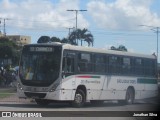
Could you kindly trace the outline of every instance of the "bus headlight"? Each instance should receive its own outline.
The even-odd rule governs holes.
[[[52,92],[56,90],[56,89],[59,84],[57,83],[55,83],[51,89],[50,92]]]
[[[22,88],[20,83],[17,83],[17,88],[21,90],[23,90],[23,88]]]

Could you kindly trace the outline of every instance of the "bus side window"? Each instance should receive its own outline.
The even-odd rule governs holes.
[[[63,62],[62,71],[64,71],[66,73],[73,73],[74,71],[74,58],[69,57],[65,57],[63,58]]]
[[[74,59],[72,58],[67,58],[67,72],[72,73],[74,72]]]
[[[105,73],[105,56],[101,54],[95,54],[95,72],[98,73]]]
[[[93,64],[91,58],[91,54],[89,53],[79,53],[78,56],[78,72],[92,72],[92,68]]]

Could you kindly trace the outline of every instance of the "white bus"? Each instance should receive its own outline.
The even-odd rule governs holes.
[[[157,71],[157,60],[155,55],[145,55],[119,51],[107,50],[91,48],[88,47],[74,46],[68,44],[54,43],[46,43],[44,44],[35,44],[25,45],[23,48],[19,68],[19,76],[18,80],[17,91],[19,98],[30,98],[35,99],[36,103],[40,105],[46,105],[53,101],[66,101],[71,102],[74,106],[78,107],[82,107],[85,102],[98,103],[108,100],[117,100],[121,103],[132,104],[135,99],[141,99],[158,96]]]

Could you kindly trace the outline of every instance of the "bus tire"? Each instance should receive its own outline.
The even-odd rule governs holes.
[[[49,104],[51,102],[49,100],[41,99],[35,99],[35,101],[38,105],[45,106]]]
[[[125,102],[127,104],[133,104],[134,102],[134,92],[132,88],[128,88],[126,93]]]
[[[85,95],[86,94],[82,91],[84,90],[78,89],[75,94],[75,97],[73,103],[72,101],[72,106],[75,107],[79,108],[84,106],[86,100]]]
[[[134,102],[134,92],[132,88],[128,88],[126,92],[125,100],[118,100],[118,104],[123,105],[127,105],[135,103]]]

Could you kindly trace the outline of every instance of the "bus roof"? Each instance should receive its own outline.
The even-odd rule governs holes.
[[[73,50],[80,51],[92,52],[97,53],[103,53],[113,55],[127,56],[132,57],[148,58],[152,59],[156,59],[156,56],[154,55],[148,55],[144,54],[134,53],[122,51],[111,50],[101,49],[89,47],[77,46],[72,45],[68,44],[64,44],[63,47],[65,49]]]
[[[103,53],[113,55],[117,55],[124,56],[133,57],[146,58],[155,59],[157,58],[156,55],[152,54],[154,55],[149,55],[136,53],[121,51],[111,50],[101,49],[90,47],[77,46],[64,43],[54,42],[50,43],[46,43],[30,44],[27,45],[34,45],[32,46],[36,45],[40,46],[38,45],[44,45],[59,46],[63,46],[63,49],[65,49],[79,51],[90,52],[99,53]]]

